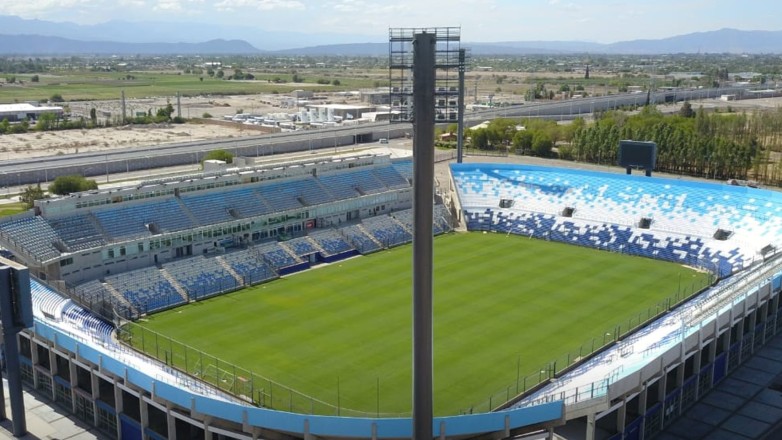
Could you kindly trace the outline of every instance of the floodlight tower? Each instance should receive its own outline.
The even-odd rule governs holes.
[[[459,28],[398,28],[389,30],[389,65],[391,104],[399,113],[392,113],[391,122],[413,122],[413,291],[413,397],[412,438],[416,440],[431,440],[433,436],[433,333],[432,329],[433,215],[434,181],[434,125],[436,121],[444,122],[457,119],[456,98],[458,91],[456,70],[459,66]]]

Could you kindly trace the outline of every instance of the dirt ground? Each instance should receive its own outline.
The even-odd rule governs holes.
[[[219,138],[226,138],[258,135],[258,131],[242,129],[239,123],[236,128],[201,124],[164,124],[151,126],[133,126],[87,130],[80,130],[4,135],[0,144],[0,160],[19,159],[34,157],[123,149],[144,146]]]

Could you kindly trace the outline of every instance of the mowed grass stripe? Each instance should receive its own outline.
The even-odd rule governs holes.
[[[536,374],[542,366],[595,338],[600,346],[605,332],[677,292],[679,285],[705,285],[707,276],[676,264],[503,234],[466,233],[435,238],[434,310],[435,358],[435,406],[437,415],[453,414],[484,403],[490,394],[515,386],[519,359],[522,376]],[[380,380],[380,413],[409,413],[411,406],[411,245],[341,262],[151,316],[144,326],[308,395],[336,405],[338,380],[341,407],[372,413],[377,409],[377,384]]]

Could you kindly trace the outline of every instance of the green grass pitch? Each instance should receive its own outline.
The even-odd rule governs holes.
[[[683,297],[706,285],[709,276],[676,264],[505,234],[459,233],[435,238],[434,252],[434,400],[436,415],[488,410],[490,395],[493,407],[539,380],[541,368],[557,359],[559,370],[567,362],[598,348],[618,324],[623,331],[661,310],[654,307],[669,296]],[[220,371],[231,371],[222,361],[234,364],[332,406],[332,410],[312,410],[334,414],[401,415],[411,411],[411,245],[407,245],[367,256],[351,259],[151,316],[143,326],[221,359]],[[278,393],[268,401],[277,401],[289,394],[259,381],[252,384],[257,393]],[[208,363],[191,351],[186,362],[189,371],[201,369]],[[151,352],[152,339],[147,333],[145,350]],[[308,412],[308,407],[297,404],[293,410]]]

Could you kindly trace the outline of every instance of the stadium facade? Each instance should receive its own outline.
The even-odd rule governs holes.
[[[0,221],[0,243],[31,270],[36,321],[34,328],[19,335],[25,382],[77,417],[116,438],[405,438],[411,434],[411,420],[320,416],[259,407],[249,394],[211,384],[119,343],[115,327],[122,322],[311,267],[405,243],[411,239],[411,162],[370,155],[347,158],[316,160],[151,181],[131,187],[90,192],[37,202],[33,211]],[[548,372],[541,385],[488,413],[436,418],[433,432],[442,438],[501,437],[574,427],[586,438],[650,438],[729,373],[781,328],[779,294],[782,283],[782,266],[774,255],[782,226],[782,197],[771,191],[706,183],[526,166],[460,164],[451,166],[453,198],[437,199],[434,233],[450,231],[453,213],[469,229],[509,233],[678,262],[713,272],[716,283],[685,302],[669,304],[643,328],[613,334],[611,342],[594,353]]]

